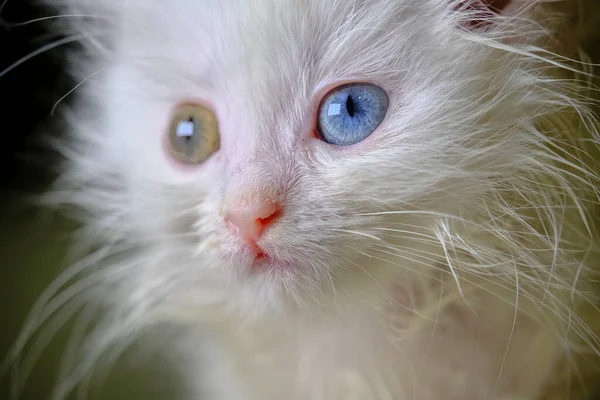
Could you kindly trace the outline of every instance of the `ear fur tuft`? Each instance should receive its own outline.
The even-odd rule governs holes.
[[[461,12],[464,16],[461,20],[461,25],[465,28],[472,31],[489,29],[493,22],[493,18],[498,15],[500,15],[516,0],[466,0],[458,2],[457,11]]]

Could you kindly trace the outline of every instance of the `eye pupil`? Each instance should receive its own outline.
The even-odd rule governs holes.
[[[354,117],[355,107],[354,101],[351,95],[350,94],[347,98],[346,103],[346,107],[348,114],[350,117]]]
[[[190,141],[192,140],[196,126],[195,122],[192,116],[189,118],[188,118],[187,122],[190,127],[190,133],[184,136],[185,140],[189,142]]]

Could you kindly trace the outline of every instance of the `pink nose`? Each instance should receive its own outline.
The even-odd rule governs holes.
[[[281,206],[273,202],[260,202],[250,204],[234,205],[226,211],[225,219],[232,228],[235,234],[239,235],[243,240],[251,244],[256,244],[261,238],[265,230],[277,220],[281,214]]]

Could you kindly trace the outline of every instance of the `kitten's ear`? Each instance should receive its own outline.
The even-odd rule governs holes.
[[[540,0],[458,0],[456,9],[462,14],[461,25],[470,30],[474,30],[487,29],[492,27],[494,23],[494,17],[501,15],[508,15],[514,13],[523,7],[530,5]]]
[[[511,14],[516,12],[524,8],[535,5],[535,3],[539,3],[544,0],[481,0],[482,3],[495,13],[500,14]]]
[[[512,3],[516,3],[515,2],[514,0],[482,0],[483,5],[487,7],[494,12],[501,13]]]

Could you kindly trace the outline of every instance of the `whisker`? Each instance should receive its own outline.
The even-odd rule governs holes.
[[[499,387],[502,375],[504,371],[505,366],[510,348],[515,332],[518,317],[519,313],[519,287],[518,272],[515,275],[515,302],[514,307],[515,309],[508,341],[502,359],[495,388],[494,393],[497,394]]]
[[[25,386],[33,370],[42,354],[56,335],[67,323],[85,304],[77,301],[79,299],[73,299],[65,304],[53,318],[51,323],[40,333],[40,335],[31,346],[31,350],[29,350],[22,367],[20,362],[21,356],[20,354],[14,358],[12,368],[19,368],[20,373],[17,375],[13,375],[12,380],[13,381],[11,389],[12,392],[11,399],[16,400],[21,396]]]
[[[68,375],[68,371],[73,369],[76,361],[77,351],[81,349],[86,333],[93,322],[101,306],[97,304],[89,304],[86,309],[82,310],[82,315],[79,316],[69,338],[67,342],[67,346],[61,359],[58,375],[59,376],[63,377]],[[84,397],[87,393],[87,388],[84,384],[80,392]]]
[[[458,274],[452,258],[451,257],[448,249],[446,245],[446,241],[442,238],[445,233],[450,240],[452,236],[448,230],[446,225],[442,223],[442,227],[445,232],[435,232],[439,236],[439,240],[443,250],[446,257],[447,264],[456,282],[459,293],[464,297],[464,294],[460,282],[460,278]]]
[[[32,336],[44,323],[49,318],[58,310],[77,298],[83,292],[99,282],[108,280],[107,278],[118,280],[117,278],[124,275],[128,272],[121,264],[108,270],[100,270],[90,274],[74,283],[56,295],[62,286],[81,272],[90,267],[98,265],[89,261],[100,261],[107,254],[99,251],[73,267],[67,270],[52,282],[37,300],[25,322],[23,327],[16,341],[1,366],[0,371],[0,377],[4,377],[11,365],[19,356]]]
[[[38,298],[24,324],[24,327],[10,353],[13,355],[5,359],[0,370],[0,377],[4,376],[8,367],[12,360],[10,359],[20,352],[31,335],[31,327],[46,305],[58,291],[65,284],[71,279],[84,270],[95,264],[95,262],[101,260],[109,253],[108,249],[103,248],[66,271],[53,281]]]
[[[51,116],[54,115],[57,108],[59,104],[75,91],[89,80],[105,70],[105,68],[102,68],[92,73],[78,83],[71,89],[65,94],[58,99],[53,105],[51,109],[50,114]]]
[[[368,234],[363,232],[348,230],[342,229],[328,228],[329,231],[333,231],[347,233],[355,234],[357,235],[366,237],[377,240],[381,240],[381,239],[373,235]]]
[[[55,41],[43,46],[23,57],[18,60],[4,69],[5,70],[0,71],[0,78],[1,78],[10,72],[24,63],[34,58],[39,55],[51,50],[68,44],[80,41],[86,38],[86,35],[80,34],[76,34]]]
[[[488,287],[478,284],[469,278],[461,277],[461,280],[489,294],[514,307],[513,302]],[[420,270],[411,268],[406,265],[393,263],[389,260],[361,252],[360,253],[396,266],[400,266],[409,271],[441,283],[447,286],[447,283]],[[380,250],[377,251],[405,259],[410,261],[441,272],[447,275],[452,275],[450,271],[444,269],[425,262],[413,259],[401,253],[392,253]],[[475,273],[478,279],[482,280],[492,286],[495,286],[504,290],[509,290],[514,291],[515,286],[513,281],[505,280],[510,286],[501,285],[501,281],[496,280],[501,275],[497,275],[495,280],[486,277]],[[543,307],[543,305],[536,302],[536,296],[527,292],[519,285],[518,291],[520,296],[526,295],[526,298],[533,302],[536,307]],[[555,315],[562,320],[566,320],[564,316],[558,314],[559,309],[554,309],[547,306],[544,308],[557,314]],[[519,310],[529,317],[541,323],[538,317],[525,310]],[[357,251],[353,247],[349,249]],[[517,270],[515,273],[521,274]]]
[[[0,5],[0,24],[8,28],[16,27],[20,27],[28,25],[35,23],[54,19],[71,18],[94,18],[103,19],[103,17],[97,15],[85,14],[66,14],[56,15],[41,17],[21,22],[12,22],[5,20],[2,16],[3,13],[9,0],[4,0]]]

